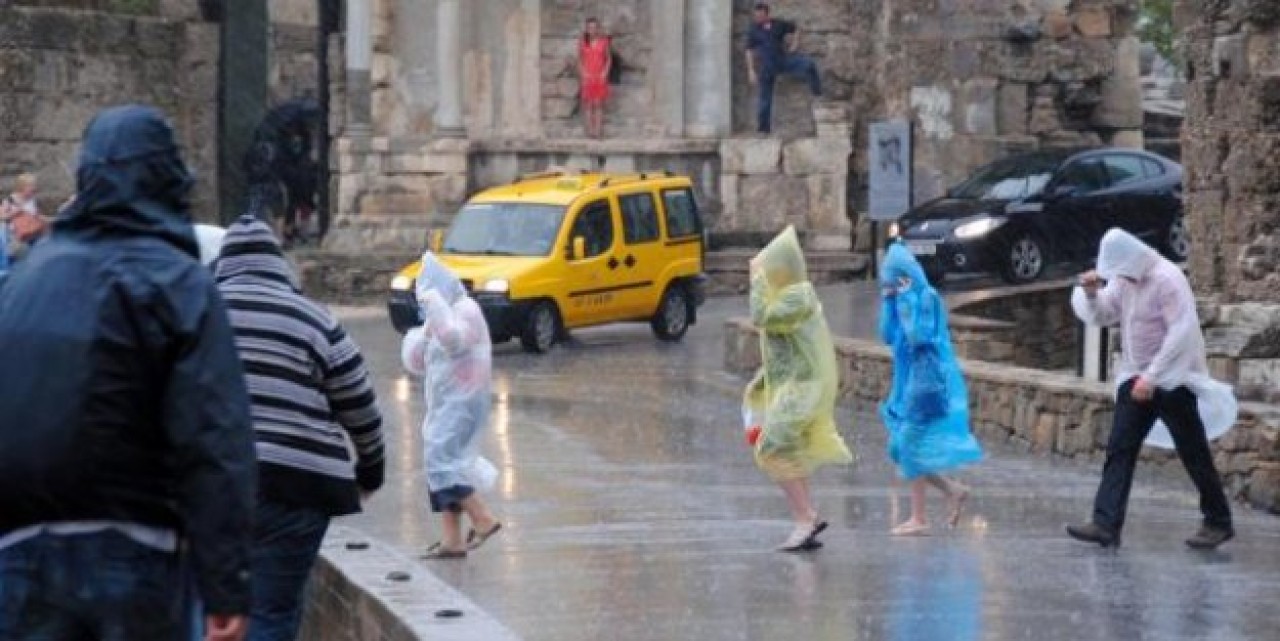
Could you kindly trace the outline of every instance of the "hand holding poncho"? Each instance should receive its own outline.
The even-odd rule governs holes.
[[[834,348],[816,291],[808,281],[804,258],[794,229],[788,228],[753,260],[750,303],[753,322],[761,331],[762,368],[747,388],[744,405],[757,416],[763,416],[762,430],[755,449],[757,463],[774,480],[789,480],[807,477],[821,465],[849,463],[853,458],[837,431],[834,415],[838,378]]]
[[[888,249],[881,275],[881,285],[884,292],[880,323],[881,336],[893,353],[893,380],[889,396],[881,406],[881,416],[889,432],[889,455],[906,479],[943,472],[981,460],[982,449],[970,431],[967,388],[952,347],[942,299],[930,285],[920,265],[900,242]],[[901,279],[906,279],[910,282],[904,287]]]

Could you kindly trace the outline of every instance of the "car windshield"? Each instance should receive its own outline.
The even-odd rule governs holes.
[[[967,181],[952,190],[951,198],[971,200],[1016,200],[1039,194],[1049,182],[1060,161],[1050,158],[1028,158],[1024,157],[1004,160],[985,167]]]
[[[445,253],[464,254],[521,256],[548,256],[554,245],[565,211],[564,206],[521,203],[473,203],[463,206],[450,228],[443,248]]]

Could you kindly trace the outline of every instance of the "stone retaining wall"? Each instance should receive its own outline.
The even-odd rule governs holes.
[[[351,529],[338,526],[330,529],[323,544],[320,557],[312,572],[299,639],[310,641],[419,641],[431,639],[449,639],[453,641],[514,641],[517,636],[481,610],[464,596],[435,577],[425,568],[387,546]],[[458,617],[441,617],[436,614],[443,610],[457,611]]]
[[[967,360],[961,362],[968,382],[974,431],[984,439],[1019,443],[1032,452],[1101,463],[1115,410],[1111,387],[1072,376],[1019,367]],[[1215,460],[1231,495],[1274,513],[1280,513],[1280,406],[1244,403],[1237,427],[1213,444]],[[892,372],[891,356],[885,347],[868,341],[840,338],[835,341],[841,374],[840,399],[864,409],[873,409],[887,394]],[[760,366],[758,331],[745,319],[730,319],[725,328],[725,368],[733,373],[748,374]],[[1181,465],[1172,452],[1147,449],[1142,456],[1148,465],[1164,467]]]
[[[1055,371],[1072,369],[1078,364],[1078,323],[1070,305],[1070,281],[1060,281],[956,295],[947,298],[951,312],[950,321],[953,342],[957,355],[963,358]]]

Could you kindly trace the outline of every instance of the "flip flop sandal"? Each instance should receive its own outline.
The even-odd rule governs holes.
[[[451,550],[436,546],[434,550],[430,550],[420,558],[426,560],[465,559],[467,556],[467,550]]]
[[[487,540],[496,534],[503,528],[501,522],[496,522],[486,533],[479,533],[473,529],[470,530],[467,537],[467,548],[470,550],[475,550],[482,546]]]
[[[828,521],[816,521],[805,541],[817,543],[817,537],[829,527]]]

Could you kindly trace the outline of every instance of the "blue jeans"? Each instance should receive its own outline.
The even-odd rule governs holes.
[[[163,552],[141,545],[120,533],[110,530],[97,533],[66,536],[43,534],[0,550],[0,638],[9,641],[131,641],[136,640],[185,641],[193,621],[187,567],[181,555]]]
[[[766,65],[760,74],[759,81],[758,109],[757,113],[759,133],[767,133],[771,131],[774,90],[777,77],[784,74],[802,76],[807,82],[812,93],[816,97],[821,95],[821,80],[816,64],[812,59],[806,56],[793,54],[786,56],[778,65]]]
[[[306,585],[330,520],[329,515],[316,510],[283,505],[260,500],[255,513],[255,540],[252,554],[253,572],[253,604],[247,641],[294,641],[301,621]]]

